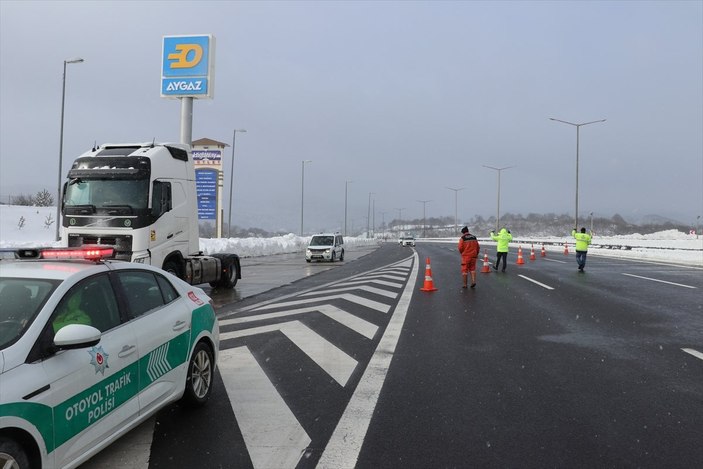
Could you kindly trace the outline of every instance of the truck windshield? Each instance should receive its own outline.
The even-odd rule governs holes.
[[[147,179],[86,179],[76,178],[70,180],[67,186],[64,201],[66,207],[85,206],[91,206],[95,209],[118,207],[127,207],[134,210],[139,209],[146,209],[148,204],[148,193],[149,185]]]

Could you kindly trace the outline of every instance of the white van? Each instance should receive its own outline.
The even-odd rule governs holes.
[[[344,261],[344,246],[343,235],[336,233],[323,233],[312,236],[306,251],[306,261],[309,262],[316,260],[320,261],[324,260],[334,262],[337,260]]]

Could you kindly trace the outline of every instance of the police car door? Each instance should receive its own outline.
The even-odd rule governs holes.
[[[190,341],[191,313],[178,293],[165,277],[157,273],[131,270],[121,270],[117,274],[125,294],[130,311],[131,322],[138,331],[138,344],[140,359],[140,414],[150,413],[160,402],[181,396],[185,383]]]
[[[54,409],[55,464],[58,468],[67,465],[79,458],[87,451],[112,440],[117,432],[138,415],[138,363],[137,342],[132,326],[122,323],[115,294],[107,274],[100,274],[83,280],[70,289],[59,303],[47,325],[46,333],[52,338],[56,326],[66,325],[60,318],[69,302],[74,303],[87,315],[89,324],[102,332],[100,343],[92,347],[60,351],[38,363],[47,379],[46,404]],[[86,321],[75,314],[73,320],[80,323]],[[77,303],[75,297],[81,297]],[[36,397],[42,399],[42,393]]]

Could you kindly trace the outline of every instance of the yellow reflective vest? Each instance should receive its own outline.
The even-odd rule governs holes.
[[[574,229],[572,232],[572,236],[576,239],[576,243],[575,250],[578,251],[587,251],[588,247],[591,243],[592,238],[590,234],[578,232]]]

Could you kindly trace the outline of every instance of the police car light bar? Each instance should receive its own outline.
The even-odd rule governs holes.
[[[46,259],[62,260],[79,259],[97,261],[103,259],[113,258],[114,254],[114,248],[110,247],[92,247],[90,248],[54,248],[41,250],[41,258]]]

